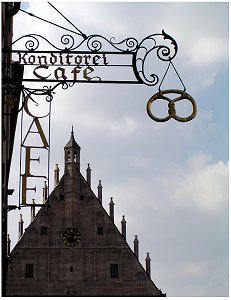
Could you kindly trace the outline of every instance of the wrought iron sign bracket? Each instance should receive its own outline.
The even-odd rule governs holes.
[[[64,90],[71,87],[76,83],[142,84],[153,86],[157,85],[159,81],[159,76],[150,70],[150,64],[155,61],[155,57],[163,62],[169,62],[174,68],[182,83],[183,83],[172,62],[177,53],[178,49],[176,41],[169,35],[163,31],[159,34],[153,34],[146,37],[139,43],[135,38],[129,37],[120,42],[115,42],[115,38],[108,39],[100,35],[91,35],[79,34],[77,39],[70,34],[66,34],[61,37],[59,45],[55,45],[43,36],[36,34],[31,34],[20,37],[10,45],[2,50],[4,52],[10,52],[18,63],[32,72],[29,78],[23,78],[23,83],[43,82],[49,84],[55,83],[54,87],[45,85],[40,89],[34,89],[24,86],[17,86],[17,83],[12,82],[7,75],[9,66],[3,66],[3,87],[6,91],[16,88],[21,89],[23,98],[27,95],[43,95],[47,97],[47,102],[53,99],[54,90],[61,85]],[[154,117],[151,111],[149,100],[147,107],[148,114],[154,121],[160,121],[160,118]],[[181,118],[180,122],[186,122],[192,119],[192,114],[189,117]],[[40,45],[45,43],[48,50],[41,50]],[[173,109],[169,117],[174,117]],[[193,116],[195,116],[195,107],[193,107]],[[123,70],[123,72],[118,72],[119,68]],[[161,121],[169,119],[164,117]],[[126,78],[125,73],[131,78]],[[173,95],[175,90],[170,90]],[[187,97],[183,100],[188,100]],[[185,86],[183,90],[185,93]],[[21,102],[24,104],[25,100]]]
[[[24,114],[31,119],[31,125],[23,135],[22,124],[21,120],[21,141],[20,178],[21,193],[19,206],[44,206],[43,204],[27,203],[27,193],[32,191],[36,192],[36,187],[27,181],[34,179],[47,180],[48,184],[42,189],[45,194],[44,198],[49,206],[49,164],[50,142],[50,106],[57,88],[68,89],[77,83],[112,84],[144,84],[148,86],[156,86],[159,82],[159,91],[150,98],[146,107],[149,117],[156,122],[165,122],[172,118],[180,122],[188,122],[194,118],[197,110],[195,100],[188,94],[182,80],[173,64],[173,60],[177,54],[178,48],[176,41],[163,30],[162,33],[149,35],[139,43],[137,39],[130,37],[116,43],[115,38],[108,39],[100,35],[95,34],[87,36],[80,32],[74,37],[69,34],[62,35],[58,45],[38,34],[32,34],[24,35],[2,50],[3,53],[10,53],[14,62],[23,67],[25,75],[21,83],[12,78],[10,70],[12,65],[3,65],[2,72],[2,88],[8,102],[12,104],[15,91],[21,92],[21,106],[18,111],[22,111],[22,120]],[[47,153],[48,170],[46,175],[32,175],[30,168],[31,160],[40,163],[40,157],[32,157],[34,149],[40,149],[43,154]],[[161,86],[170,67],[172,67],[182,84],[183,89],[161,90]],[[151,110],[152,105],[156,100],[167,101],[168,105],[167,112],[167,117],[162,118],[155,116]],[[187,117],[177,116],[175,104],[183,100],[189,101],[192,106],[192,113]],[[160,83],[159,77],[153,70],[156,60],[168,64],[165,74]],[[39,107],[42,103],[48,104],[48,111],[40,115],[36,112],[31,112],[31,105]],[[28,144],[28,137],[36,133],[40,144],[36,145]],[[22,171],[22,152],[24,152],[24,171]],[[44,124],[46,120],[48,125],[46,130]],[[41,88],[36,87],[40,84]]]

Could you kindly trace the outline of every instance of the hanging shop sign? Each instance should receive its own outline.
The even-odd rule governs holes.
[[[118,84],[144,84],[148,86],[155,86],[159,83],[158,91],[149,100],[146,107],[149,117],[156,122],[164,122],[172,119],[182,122],[188,122],[194,118],[197,110],[195,101],[187,92],[182,80],[173,64],[173,60],[177,53],[178,49],[176,41],[162,30],[162,33],[149,35],[139,42],[134,38],[128,38],[116,43],[114,37],[109,40],[100,35],[92,35],[88,36],[81,34],[76,38],[68,34],[62,36],[58,46],[42,36],[35,34],[26,35],[21,37],[1,51],[11,53],[14,61],[24,67],[24,76],[22,85],[18,86],[18,81],[9,76],[11,65],[3,65],[2,88],[4,93],[10,95],[13,90],[21,89],[22,103],[20,110],[22,111],[21,136],[20,183],[21,189],[19,206],[35,205],[31,194],[43,189],[43,196],[38,196],[36,203],[46,202],[49,192],[49,175],[51,102],[58,87],[65,89],[72,87],[77,83],[92,83],[97,84],[101,83]],[[161,86],[171,66],[182,85],[182,90],[174,89],[162,90]],[[167,103],[166,116],[162,117],[156,116],[152,110],[152,105],[158,101]],[[187,116],[180,116],[175,105],[181,101],[187,101],[191,106],[191,113]],[[158,68],[154,66],[157,61],[167,65],[164,70],[164,75],[161,82],[157,73]],[[43,163],[47,166],[47,172],[39,172],[38,164]],[[37,114],[37,108],[45,106],[47,102],[47,111]],[[37,187],[39,181],[45,183],[45,187]]]
[[[114,38],[109,40],[102,36],[98,35],[93,35],[86,37],[79,41],[70,35],[62,35],[59,47],[55,45],[42,36],[35,34],[26,35],[18,39],[10,46],[15,48],[9,51],[14,55],[14,60],[25,67],[29,71],[23,81],[53,82],[62,81],[67,83],[84,82],[93,83],[97,82],[106,83],[122,83],[145,84],[151,86],[156,85],[159,81],[159,76],[152,71],[152,66],[156,59],[165,62],[170,61],[176,56],[178,48],[175,40],[163,31],[161,34],[153,34],[143,39],[140,43],[134,38],[127,38],[120,42],[114,42]],[[44,47],[48,49],[44,52]],[[2,51],[8,51],[6,48]]]
[[[154,101],[149,100],[146,109],[150,118],[157,122],[163,122],[172,118],[181,122],[187,122],[193,119],[196,114],[196,104],[194,99],[186,92],[186,88],[173,63],[178,50],[177,44],[173,37],[163,31],[159,34],[153,34],[146,37],[139,43],[137,39],[130,37],[119,42],[115,42],[115,38],[108,39],[100,35],[92,35],[88,36],[81,34],[76,38],[69,34],[61,36],[60,41],[55,44],[41,35],[33,34],[22,36],[2,51],[12,53],[14,61],[23,66],[24,70],[23,86],[20,88],[27,94],[34,95],[46,95],[47,99],[52,100],[55,89],[60,86],[64,89],[71,87],[76,83],[85,83],[136,84],[144,84],[150,86],[156,86],[159,82],[159,91],[152,96],[151,99],[160,100],[168,100],[162,96],[168,91],[168,94],[181,94],[181,98],[176,101],[174,97],[169,104],[173,109],[168,109],[168,116],[164,117],[157,117],[152,110],[152,105]],[[161,86],[165,77],[169,70],[171,66],[182,85],[182,89],[175,93],[176,89],[169,90],[161,90]],[[179,116],[176,112],[175,104],[179,101],[186,101],[191,107],[191,112],[185,116]],[[168,65],[164,76],[161,81],[155,71],[157,62],[161,62]],[[14,86],[14,82],[6,76],[9,66],[3,66],[3,87],[7,89],[9,85]],[[29,85],[36,82],[47,84],[40,88],[35,89]],[[26,99],[22,99],[23,106]]]

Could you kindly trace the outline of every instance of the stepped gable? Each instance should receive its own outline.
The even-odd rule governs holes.
[[[114,215],[108,214],[102,205],[102,189],[101,180],[99,185],[101,193],[99,200],[91,189],[89,178],[89,164],[87,172],[87,181],[79,171],[80,159],[80,147],[75,141],[72,129],[71,138],[65,148],[65,173],[57,183],[49,198],[50,208],[42,207],[27,228],[10,254],[10,266],[8,271],[7,290],[7,296],[166,296],[155,285],[150,277],[150,273],[145,270],[134,253],[126,242],[126,222],[123,215],[123,235],[114,224]]]

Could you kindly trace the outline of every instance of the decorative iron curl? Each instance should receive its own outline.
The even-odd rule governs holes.
[[[87,40],[87,46],[89,50],[97,52],[101,50],[102,46],[102,42],[98,39],[101,38],[107,40],[103,37],[98,35],[92,35],[94,36],[90,36]]]
[[[26,35],[19,38],[9,45],[2,50],[5,50],[10,49],[13,45],[17,44],[17,43],[25,38],[31,38],[31,40],[27,40],[25,43],[25,48],[29,51],[34,51],[38,49],[39,47],[39,38],[43,39],[44,40],[55,48],[55,49],[60,50],[60,49],[56,47],[48,40],[42,36],[37,34],[28,34],[30,35]]]
[[[39,47],[39,43],[38,39],[34,36],[29,36],[33,39],[26,41],[25,46],[26,49],[30,51],[35,50]]]
[[[52,88],[50,85],[50,87],[46,86],[43,87],[44,93],[44,95],[47,95],[45,98],[47,102],[51,102],[53,99],[53,95],[51,94],[55,94],[55,93]]]
[[[157,55],[160,60],[165,61],[170,61],[176,56],[178,49],[178,47],[176,41],[169,35],[164,32],[164,30],[162,30],[162,35],[164,40],[166,40],[170,41],[170,45],[169,46],[165,45],[161,45],[157,46]]]
[[[138,41],[134,38],[130,37],[126,39],[123,40],[123,41],[116,43],[114,41],[114,43],[111,41],[115,39],[113,36],[110,40],[110,42],[113,46],[115,48],[118,50],[125,52],[126,51],[132,51],[136,50],[138,45]],[[114,45],[125,45],[122,48],[117,47]],[[125,46],[125,49],[124,47]]]
[[[40,45],[40,43],[39,39],[40,39],[47,42],[47,43],[55,49],[61,51],[67,50],[71,50],[76,49],[79,45],[75,48],[74,47],[74,42],[75,42],[74,38],[70,35],[63,35],[61,38],[61,43],[66,47],[61,47],[61,48],[56,46],[43,36],[36,34],[28,34],[30,35],[26,35],[19,38],[9,45],[6,47],[2,49],[4,50],[11,49],[12,46],[15,45],[24,39],[30,38],[25,42],[25,46],[26,50],[30,51],[34,51],[38,49]]]
[[[70,50],[73,48],[74,44],[74,38],[70,35],[63,35],[61,38],[61,43],[64,45],[66,45],[66,47],[64,48]],[[67,46],[68,44],[70,45],[68,46]]]
[[[147,54],[156,48],[158,58],[164,61],[168,61],[171,57],[172,60],[175,56],[177,51],[177,45],[174,39],[163,31],[162,30],[162,34],[154,34],[147,37],[142,40],[140,44],[138,42],[136,38],[130,37],[125,39],[120,42],[114,42],[115,38],[113,36],[110,40],[100,35],[96,34],[88,36],[82,36],[82,40],[78,41],[70,34],[66,34],[61,37],[61,42],[64,47],[57,47],[47,39],[41,35],[35,34],[24,35],[16,40],[11,44],[3,49],[4,50],[11,49],[12,46],[16,44],[20,41],[24,39],[30,39],[25,42],[25,48],[29,51],[34,51],[38,49],[40,44],[40,39],[45,41],[55,49],[61,51],[70,50],[77,50],[82,44],[86,43],[88,50],[94,52],[98,52],[102,49],[105,44],[121,52],[135,52],[138,58],[140,50],[145,49],[147,52]],[[160,37],[164,40],[169,40],[173,46],[174,50],[172,51],[169,46],[161,44],[157,46],[156,37]],[[149,50],[145,45],[146,41],[150,41],[154,42],[154,46]]]
[[[143,39],[139,45],[135,55],[134,63],[135,73],[138,77],[138,81],[141,81],[147,85],[151,86],[156,85],[159,81],[159,77],[155,74],[147,74],[145,63],[146,59],[151,56],[155,50],[158,59],[165,61],[170,61],[176,56],[178,48],[176,41],[172,37],[166,34],[163,29],[162,34],[154,34],[147,37]],[[159,39],[170,42],[169,46],[157,43],[157,39]]]
[[[8,85],[4,84],[3,87],[3,95],[10,95],[15,92],[19,92],[20,90],[22,97],[22,102],[20,108],[13,114],[18,113],[24,108],[25,104],[25,99],[29,97],[31,101],[33,101],[36,106],[40,105],[38,104],[40,103],[36,102],[32,96],[45,96],[45,101],[50,102],[53,100],[55,92],[54,91],[57,87],[61,85],[63,89],[66,89],[74,85],[71,85],[64,81],[60,81],[59,83],[52,87],[53,86],[44,86],[40,89],[30,88],[23,86],[15,86],[11,84]],[[12,115],[12,113],[8,113],[4,112],[5,115]]]
[[[129,51],[132,52],[136,50],[138,45],[138,41],[134,38],[129,38],[125,39],[120,42],[114,42],[112,41],[116,38],[113,37],[109,40],[104,37],[100,35],[92,35],[87,38],[87,46],[89,50],[94,52],[98,52],[102,49],[103,45],[103,41],[104,42],[115,49],[121,51],[121,52],[125,52]]]

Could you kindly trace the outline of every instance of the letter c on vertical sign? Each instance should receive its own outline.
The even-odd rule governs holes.
[[[25,98],[24,106],[24,110],[25,110],[27,114],[33,118],[42,118],[47,117],[50,113],[50,112],[45,115],[41,116],[36,116],[31,113],[28,107],[28,101],[29,99],[33,101],[34,102],[36,101],[32,98],[31,94],[32,96],[32,93],[29,93]]]

